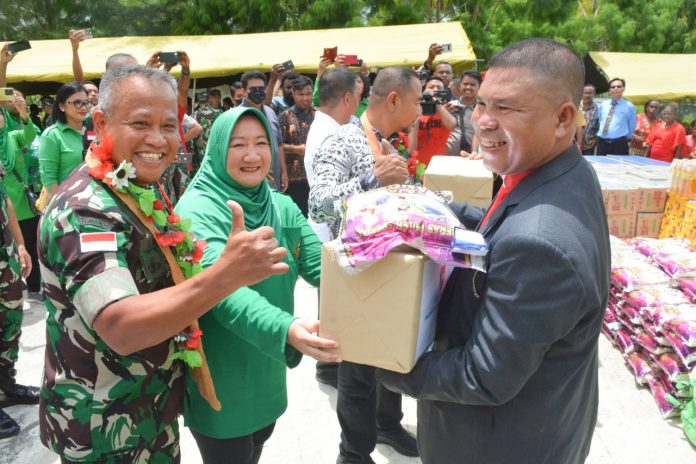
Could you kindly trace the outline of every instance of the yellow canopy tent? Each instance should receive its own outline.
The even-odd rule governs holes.
[[[608,79],[619,77],[626,81],[626,88],[624,97],[635,104],[643,104],[654,98],[667,101],[687,98],[696,98],[696,54],[661,54],[639,53],[589,52],[589,58],[602,73],[607,82],[603,85],[597,85],[598,83],[590,80],[601,91],[606,91],[608,87]]]
[[[167,36],[100,38],[86,40],[81,43],[79,51],[85,79],[98,80],[104,72],[105,61],[112,54],[121,52],[130,54],[143,64],[156,51],[185,51],[190,55],[192,78],[199,79],[198,86],[219,85],[230,77],[252,69],[268,72],[274,64],[292,60],[296,71],[303,73],[315,73],[324,48],[338,46],[339,53],[359,55],[369,66],[418,66],[425,60],[430,43],[452,43],[452,52],[437,57],[452,64],[456,72],[472,67],[476,58],[471,44],[460,22],[448,23],[299,31],[233,35],[203,36]],[[32,49],[18,53],[8,67],[8,83],[28,93],[52,93],[59,84],[73,80],[71,47],[68,39],[31,41]]]

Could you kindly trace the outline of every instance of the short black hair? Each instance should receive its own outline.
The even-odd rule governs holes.
[[[567,93],[572,102],[576,102],[581,98],[583,85],[585,78],[585,72],[583,63],[574,51],[565,45],[549,39],[534,38],[525,40],[507,47],[495,55],[489,62],[489,69],[500,68],[515,68],[528,70],[537,78],[556,85]]]
[[[391,92],[396,92],[398,93],[407,92],[413,88],[413,82],[415,79],[420,89],[420,81],[418,76],[415,71],[405,68],[390,66],[383,69],[377,76],[372,86],[371,96],[375,96],[379,98],[385,97]]]
[[[426,87],[430,81],[438,81],[444,85],[442,86],[446,88],[446,85],[443,79],[438,76],[430,75],[432,76],[429,76],[425,83]]]
[[[465,77],[469,77],[475,79],[478,83],[480,86],[483,80],[482,76],[480,72],[475,70],[468,70],[463,72],[460,76],[460,80],[464,78]]]
[[[244,89],[244,87],[240,81],[234,81],[230,86],[231,90],[238,89]]]
[[[225,103],[231,105],[229,106],[233,106],[233,102],[231,98],[232,97],[227,96],[222,99],[222,103],[225,104]]]
[[[209,90],[208,93],[209,96],[215,96],[220,97],[221,95],[221,93],[219,89],[214,88]]]
[[[696,128],[696,119],[692,120],[690,124],[690,128],[693,129],[695,126]]]
[[[78,82],[69,82],[61,86],[56,93],[56,97],[53,106],[53,119],[65,124],[67,123],[67,118],[65,112],[60,107],[60,105],[65,104],[70,97],[76,93],[81,92],[87,93],[86,89]]]
[[[335,105],[344,97],[346,93],[351,93],[355,92],[358,76],[354,71],[341,67],[335,67],[324,72],[319,79],[319,97],[320,105],[331,107]]]
[[[267,82],[265,74],[259,71],[254,70],[252,71],[248,71],[242,74],[241,78],[241,82],[244,89],[248,89],[248,81],[252,79],[258,79],[262,80],[265,86]]]
[[[283,89],[287,80],[293,81],[298,78],[302,76],[296,72],[292,71],[288,71],[284,73],[283,73],[281,77],[280,87]]]
[[[583,90],[586,87],[591,87],[596,93],[596,86],[591,83],[585,83],[583,86]]]
[[[644,105],[644,111],[646,111],[648,106],[651,102],[656,102],[658,105],[658,110],[660,106],[660,101],[657,99],[649,99]]]
[[[612,83],[616,81],[620,81],[621,82],[623,87],[625,88],[626,87],[626,83],[624,79],[616,77],[614,78],[612,78],[609,82],[610,87]]]
[[[298,75],[298,77],[293,80],[292,83],[292,90],[295,91],[299,91],[303,89],[308,86],[313,87],[313,81],[308,77],[300,75]]]
[[[454,69],[453,68],[451,64],[451,63],[445,61],[441,61],[437,63],[433,66],[433,73],[437,67],[441,65],[445,65],[449,66],[450,69]]]

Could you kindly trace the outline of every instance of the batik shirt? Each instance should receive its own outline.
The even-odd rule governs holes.
[[[201,158],[204,155],[209,137],[211,127],[216,118],[221,115],[224,111],[222,107],[215,109],[209,104],[205,104],[194,112],[194,119],[202,126],[202,133],[195,139],[195,144]]]
[[[314,119],[315,111],[311,107],[306,113],[294,106],[279,115],[279,122],[284,144],[293,145],[305,145],[310,127]],[[288,176],[290,182],[307,181],[307,176],[304,165],[304,154],[290,153],[286,150],[285,155]]]
[[[375,160],[368,140],[362,125],[358,124],[347,124],[340,127],[337,132],[330,136],[324,141],[314,157],[312,165],[315,176],[315,181],[310,191],[309,204],[309,212],[311,219],[318,223],[327,223],[333,238],[337,237],[341,226],[340,214],[336,208],[342,199],[356,193],[364,191],[362,181],[374,171]],[[384,136],[374,129],[377,140],[381,142]],[[400,156],[395,148],[390,144],[391,153]]]
[[[120,355],[110,348],[94,329],[94,320],[105,307],[127,297],[151,292],[173,285],[168,265],[151,234],[102,182],[91,178],[84,163],[63,182],[40,223],[39,258],[48,314],[46,323],[47,337],[44,372],[39,411],[41,440],[48,447],[63,457],[75,461],[129,462],[130,457],[167,429],[171,430],[183,405],[184,386],[181,363],[166,361],[176,348],[172,339],[127,356]]]
[[[582,148],[584,150],[593,149],[597,142],[597,136],[599,125],[599,109],[597,103],[593,101],[589,108],[584,107],[582,103],[580,105],[585,124],[582,128],[583,133]]]

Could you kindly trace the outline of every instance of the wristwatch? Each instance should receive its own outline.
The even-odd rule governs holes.
[[[190,74],[190,69],[186,68],[182,68],[181,73],[181,75],[185,76],[189,76]]]
[[[364,191],[375,189],[381,187],[381,185],[375,175],[373,171],[368,172],[368,173],[361,176],[359,181],[361,189]]]

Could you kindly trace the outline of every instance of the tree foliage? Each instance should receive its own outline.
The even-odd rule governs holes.
[[[320,0],[4,0],[0,15],[0,33],[3,40],[65,38],[69,29],[92,24],[96,36],[225,34],[380,25],[408,24],[445,21],[460,21],[472,42],[477,56],[487,59],[500,49],[513,42],[530,37],[548,37],[567,43],[581,53],[589,50],[668,53],[696,53],[696,2],[691,0]],[[424,52],[429,42],[424,37]]]

